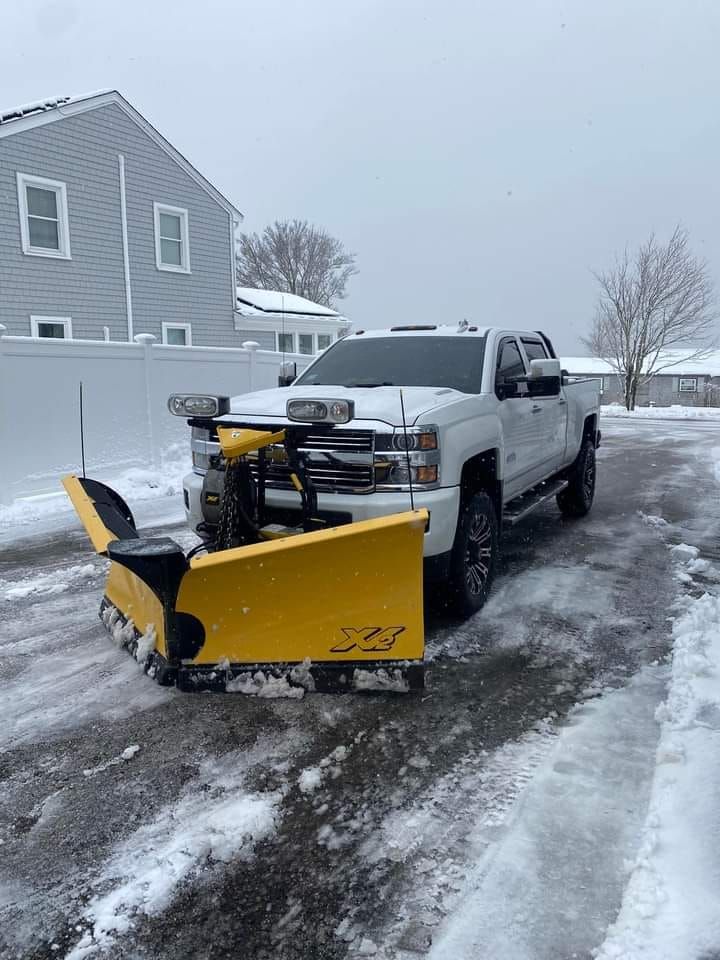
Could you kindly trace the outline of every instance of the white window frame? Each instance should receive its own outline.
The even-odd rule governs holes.
[[[28,174],[16,172],[22,250],[25,255],[48,257],[59,259],[71,259],[69,225],[66,183]],[[27,186],[34,186],[46,190],[55,192],[58,216],[58,234],[59,250],[54,250],[50,248],[32,246],[30,242],[29,219],[26,190]]]
[[[156,265],[157,269],[166,272],[190,274],[189,217],[187,209],[181,208],[154,201],[153,206],[155,243]],[[179,265],[162,263],[161,253],[160,217],[161,213],[179,217],[181,221],[181,258],[183,262]]]
[[[192,339],[191,324],[189,323],[175,322],[168,322],[162,321],[162,343],[166,345],[177,346],[181,346],[174,344],[168,344],[167,333],[169,329],[181,329],[185,331],[186,342],[183,346],[192,346]]]
[[[314,356],[317,352],[317,343],[315,335],[312,332],[300,331],[297,334],[297,340],[296,342],[298,355],[307,356]],[[310,337],[310,353],[303,353],[300,349],[300,337]]]
[[[38,315],[30,315],[31,331],[31,337],[38,339],[55,339],[41,337],[39,333],[39,324],[46,323],[62,324],[65,332],[63,339],[72,339],[72,322],[71,317],[62,317]]]
[[[291,341],[292,349],[283,351],[286,353],[297,354],[297,344],[295,332],[291,331],[285,331],[284,335],[281,331],[276,331],[276,337],[275,341],[276,347],[276,352],[283,353],[280,343],[280,339],[281,335],[290,337]]]
[[[698,377],[678,377],[678,393],[698,393]],[[692,388],[683,387],[683,383],[692,383]]]
[[[315,338],[315,343],[316,347],[315,352],[316,354],[327,349],[332,345],[333,341],[333,337],[332,333],[316,333]],[[319,340],[320,336],[328,337],[329,341],[326,347],[320,347]]]

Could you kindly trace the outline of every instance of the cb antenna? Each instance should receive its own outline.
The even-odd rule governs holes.
[[[407,427],[404,404],[403,392],[400,388],[400,401],[403,427],[403,431],[407,465],[408,471],[408,479],[410,498],[411,510],[414,510],[414,500],[412,480],[412,475],[410,455],[408,443],[408,438]]]

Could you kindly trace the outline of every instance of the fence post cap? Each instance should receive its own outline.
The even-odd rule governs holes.
[[[155,335],[147,333],[139,333],[133,336],[134,342],[145,344],[150,344],[156,341],[157,337]]]
[[[259,349],[260,345],[259,342],[252,340],[248,340],[241,343],[242,348],[248,351],[253,352]]]

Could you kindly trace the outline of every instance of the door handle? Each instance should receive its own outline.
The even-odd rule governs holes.
[[[567,400],[565,399],[560,399],[558,402],[559,405],[565,405],[567,404]]]
[[[538,405],[534,405],[532,408],[532,412],[533,414],[540,413],[542,410],[542,406]]]

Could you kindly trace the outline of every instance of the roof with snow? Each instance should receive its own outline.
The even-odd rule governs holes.
[[[278,291],[241,287],[237,287],[237,310],[244,315],[278,315],[308,317],[346,322],[346,318],[334,310],[294,294]]]
[[[671,376],[701,376],[720,377],[720,350],[709,351],[703,358],[692,358],[692,354],[697,351],[681,350],[669,350],[661,357],[659,374]],[[614,367],[610,361],[601,358],[589,357],[561,357],[562,366],[572,375],[611,375],[616,372]]]
[[[105,89],[79,95],[55,97],[0,111],[0,139],[30,129],[111,104],[117,105],[207,193],[239,222],[244,218],[241,212],[220,192],[116,90]]]

